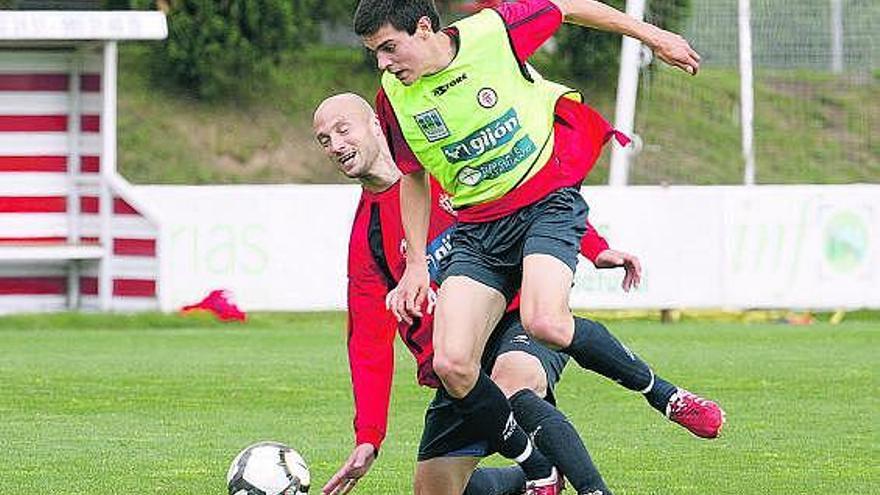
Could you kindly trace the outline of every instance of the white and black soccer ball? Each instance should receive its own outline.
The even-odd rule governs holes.
[[[283,444],[276,442],[260,442],[246,448],[235,457],[227,473],[227,485],[229,495],[294,495],[308,493],[310,484],[310,474],[306,462],[298,452]]]

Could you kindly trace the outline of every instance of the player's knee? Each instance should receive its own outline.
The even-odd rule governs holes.
[[[492,377],[494,381],[508,399],[521,390],[531,390],[541,398],[545,397],[547,389],[546,385],[546,381],[537,376],[519,377],[512,379],[502,376],[497,377]]]
[[[503,375],[494,375],[493,373],[492,379],[507,398],[509,398],[519,391],[526,388],[531,388],[526,384],[524,384],[520,381],[511,379]]]
[[[508,398],[520,391],[526,389],[532,390],[540,397],[545,397],[547,390],[547,377],[541,363],[536,357],[519,351],[505,353],[500,356],[493,369],[491,378]]]
[[[529,386],[527,387],[535,393],[538,397],[543,398],[546,396],[547,390],[547,377],[542,367],[541,369],[530,369],[528,372],[528,376],[526,381]]]
[[[472,388],[477,379],[479,368],[468,360],[459,357],[443,354],[435,354],[433,361],[434,370],[449,393],[457,397],[462,397]]]
[[[539,310],[523,314],[522,323],[527,333],[536,339],[555,348],[560,348],[565,347],[569,344],[570,336],[568,335],[571,325],[571,315]]]

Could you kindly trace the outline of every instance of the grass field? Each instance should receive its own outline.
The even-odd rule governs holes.
[[[305,314],[256,314],[248,324],[224,326],[205,320],[156,315],[130,317],[66,315],[0,318],[0,493],[107,494],[223,494],[226,465],[242,447],[264,438],[284,441],[298,448],[312,465],[314,493],[350,452],[351,402],[345,346],[344,317],[340,312]],[[798,327],[766,324],[615,322],[611,329],[667,378],[718,400],[727,410],[728,424],[721,440],[703,442],[660,417],[640,399],[601,379],[570,366],[559,389],[560,405],[570,415],[616,494],[874,494],[880,488],[877,353],[880,324],[875,320]],[[423,409],[431,394],[415,385],[412,359],[400,348],[389,436],[374,470],[355,492],[363,494],[408,494]]]

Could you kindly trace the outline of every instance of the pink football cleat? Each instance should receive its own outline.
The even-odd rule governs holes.
[[[564,490],[564,480],[555,467],[554,466],[549,477],[538,480],[528,481],[526,484],[526,489],[523,495],[556,495],[560,493]]]
[[[705,399],[683,389],[678,389],[676,393],[672,395],[667,405],[666,415],[670,420],[679,424],[698,437],[711,439],[718,437],[725,421],[725,413],[715,402]]]

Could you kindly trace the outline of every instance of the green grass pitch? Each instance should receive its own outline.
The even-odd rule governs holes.
[[[344,316],[339,313],[256,314],[247,325],[221,325],[206,320],[157,315],[133,316],[67,315],[0,318],[0,493],[105,494],[225,494],[225,472],[232,457],[247,444],[268,439],[286,442],[299,450],[311,464],[314,494],[350,452],[352,406],[345,343]],[[662,418],[636,395],[570,365],[559,388],[560,405],[579,430],[615,494],[876,494],[880,486],[877,357],[880,322],[858,321],[804,327],[710,323],[615,322],[609,327],[655,368],[662,377],[718,400],[727,411],[728,425],[718,441],[700,440]],[[408,494],[423,412],[431,392],[416,387],[411,356],[399,347],[388,439],[375,466],[355,491],[364,494]]]

